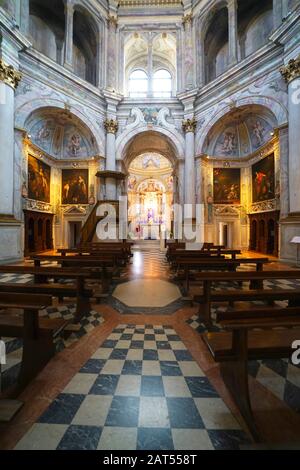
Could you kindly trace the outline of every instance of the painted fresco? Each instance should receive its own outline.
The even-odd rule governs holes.
[[[237,131],[235,126],[228,126],[224,131],[219,137],[217,141],[216,146],[214,153],[214,154],[218,155],[229,156],[234,156],[238,155],[238,142]]]
[[[50,203],[50,185],[51,167],[34,157],[30,155],[28,157],[28,198],[47,203]]]
[[[274,158],[274,154],[272,154],[262,160],[261,160],[252,166],[252,195],[253,203],[267,200],[275,198],[275,173]]]
[[[241,111],[234,111],[227,117],[222,118],[210,131],[205,143],[204,151],[209,155],[227,157],[241,157],[250,155],[266,144],[274,134],[274,126],[275,124],[269,116],[262,116],[255,112],[250,114],[246,109]]]
[[[72,169],[70,170],[62,170],[62,204],[88,204],[88,169]]]
[[[82,127],[81,127],[74,122],[64,120],[58,116],[59,117],[53,118],[51,117],[47,119],[41,118],[36,122],[36,120],[29,128],[29,132],[32,142],[44,151],[57,158],[84,158],[95,155],[96,150],[95,143],[93,136]]]
[[[214,190],[214,203],[219,204],[240,204],[240,169],[222,168],[215,168],[213,172]]]
[[[158,114],[160,109],[159,108],[155,108],[147,107],[145,108],[143,108],[142,111],[144,119],[147,124],[151,124],[155,125],[159,122],[157,122]]]

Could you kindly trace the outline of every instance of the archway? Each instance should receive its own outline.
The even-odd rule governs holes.
[[[123,162],[128,174],[127,188],[128,194],[128,220],[130,224],[130,229],[131,237],[145,240],[146,239],[158,240],[165,231],[168,236],[172,230],[172,221],[173,217],[172,208],[177,196],[176,158],[174,150],[170,142],[164,137],[157,133],[149,131],[135,136],[129,143],[126,149]]]

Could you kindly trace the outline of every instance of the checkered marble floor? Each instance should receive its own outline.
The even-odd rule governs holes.
[[[120,324],[74,377],[17,445],[15,449],[68,449],[137,450],[239,449],[239,446],[250,442],[248,438],[207,378],[190,354],[172,327],[167,325],[126,325]]]
[[[256,361],[249,361],[248,364],[249,374],[281,400],[285,402],[289,407],[298,412],[300,412],[300,366],[295,366],[291,364],[290,360],[286,359],[279,359],[273,360]],[[187,320],[187,323],[200,334],[208,331],[203,323],[199,322],[199,316],[195,315]],[[208,330],[211,331],[221,331],[220,326],[215,321],[216,313],[227,310],[227,306],[214,306],[212,312],[213,326]]]
[[[1,366],[0,371],[0,382],[2,391],[8,388],[15,383],[18,375],[22,359],[23,347],[22,339],[10,338],[0,338],[5,341],[6,351],[6,364]],[[99,312],[91,311],[80,322],[80,328],[77,332],[72,332],[66,340],[62,336],[58,336],[55,340],[56,350],[58,352],[68,347],[97,326],[101,325],[105,321]],[[54,319],[61,318],[68,320],[73,318],[76,308],[76,304],[69,304],[56,307],[50,307],[39,312],[40,316],[41,317]]]

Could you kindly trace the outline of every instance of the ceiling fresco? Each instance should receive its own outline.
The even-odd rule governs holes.
[[[60,159],[76,159],[89,158],[97,155],[97,148],[95,140],[90,131],[78,118],[69,112],[50,108],[45,108],[31,115],[26,124],[26,128],[33,144],[37,145],[40,149],[55,158]]]
[[[266,144],[274,136],[274,127],[276,127],[276,121],[274,116],[257,106],[250,108],[241,108],[233,111],[218,121],[208,134],[203,152],[211,156],[222,157],[246,157],[250,155]]]

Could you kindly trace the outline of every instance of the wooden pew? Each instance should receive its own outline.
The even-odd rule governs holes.
[[[89,270],[95,280],[96,277],[101,283],[103,292],[108,293],[113,276],[119,275],[119,268],[117,262],[117,256],[109,254],[104,254],[100,256],[87,256],[85,255],[81,256],[41,255],[37,255],[30,257],[34,262],[35,267],[40,267],[42,262],[55,262],[63,268],[68,268],[72,267],[74,269],[81,268],[79,269]]]
[[[18,379],[18,392],[26,386],[43,368],[55,353],[55,346],[53,340],[54,336],[60,332],[68,322],[62,319],[51,319],[39,318],[39,311],[44,309],[52,305],[52,297],[48,295],[40,295],[0,292],[0,336],[4,337],[23,338],[23,353],[20,373]],[[23,312],[21,316],[14,315],[11,311],[11,309]]]
[[[198,256],[184,258],[186,257],[179,255],[176,259],[178,270],[182,267],[184,271],[185,287],[186,294],[189,290],[190,271],[195,270],[199,272],[206,270],[221,271],[235,272],[237,267],[241,265],[249,265],[254,264],[256,267],[256,272],[260,272],[263,271],[263,266],[269,262],[269,258],[248,258],[228,259],[219,256],[215,257],[209,257],[209,258]],[[258,283],[258,280],[251,283],[251,287],[255,288],[261,287],[261,283]],[[199,280],[199,276],[197,272],[197,277]]]
[[[183,247],[175,248],[167,252],[166,257],[169,262],[174,262],[178,256],[182,256],[186,255],[186,257],[203,256],[209,257],[214,256],[222,256],[229,255],[232,259],[236,259],[237,255],[241,255],[241,250],[227,249],[222,248],[218,249],[214,248],[209,249],[193,250],[188,250]]]
[[[109,268],[107,267],[115,268],[119,267],[121,261],[121,266],[125,264],[127,260],[127,256],[122,253],[116,252],[106,252],[104,253],[82,254],[76,254],[67,256],[65,255],[49,255],[45,254],[33,255],[30,259],[34,261],[36,266],[39,266],[41,261],[56,262],[60,264],[64,267],[77,265],[90,267],[89,266],[104,268]]]
[[[81,244],[76,247],[76,249],[80,252],[90,252],[88,253],[99,252],[104,251],[109,249],[114,250],[122,250],[129,257],[133,256],[131,249],[134,244],[135,243],[126,240],[122,242],[93,242]],[[62,254],[65,251],[61,251]]]
[[[93,295],[92,290],[85,288],[85,280],[93,277],[93,273],[86,270],[75,271],[74,269],[61,268],[57,267],[53,268],[41,267],[19,266],[0,266],[0,273],[29,274],[33,275],[34,280],[33,284],[0,283],[0,291],[6,290],[10,292],[18,291],[20,292],[36,294],[48,294],[54,297],[62,298],[65,297],[76,297],[76,311],[74,321],[78,322],[85,314],[91,310],[90,299]],[[48,278],[63,279],[75,279],[75,284],[69,285],[56,283],[47,283]]]
[[[207,326],[211,326],[211,306],[212,302],[228,302],[232,304],[238,301],[265,301],[272,303],[277,300],[288,300],[290,306],[295,306],[300,305],[300,289],[290,289],[286,290],[282,289],[253,289],[252,281],[259,281],[263,284],[264,280],[271,280],[286,279],[295,280],[300,279],[300,271],[264,271],[230,272],[226,273],[222,272],[205,272],[198,274],[198,279],[203,281],[203,290],[202,294],[194,296],[194,301],[201,303],[199,310],[199,317]],[[224,290],[212,291],[212,284],[215,282],[224,282],[245,281],[250,281],[250,290]]]
[[[300,339],[300,308],[292,312],[287,311],[270,317],[270,312],[265,316],[262,310],[260,318],[253,316],[250,311],[237,318],[221,321],[221,327],[227,331],[222,332],[206,333],[201,335],[215,361],[220,363],[220,370],[224,383],[232,396],[254,439],[259,442],[261,438],[254,419],[250,399],[248,377],[248,360],[276,359],[289,358],[292,354],[292,342]],[[283,326],[288,329],[272,329]],[[254,327],[263,331],[253,331]]]

